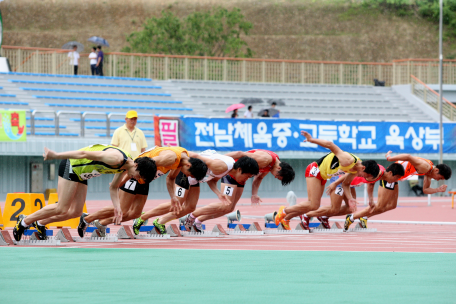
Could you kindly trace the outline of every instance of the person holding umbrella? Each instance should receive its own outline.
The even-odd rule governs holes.
[[[229,112],[233,111],[233,115],[232,113],[231,118],[237,118],[239,116],[237,112],[238,109],[245,107],[245,105],[243,104],[234,104],[232,105],[225,110],[225,113],[229,113]]]
[[[237,112],[239,110],[236,109],[234,110],[233,111],[233,112],[231,116],[231,118],[237,118],[239,116]]]
[[[77,45],[73,45],[73,51],[68,53],[68,57],[70,62],[71,63],[69,64],[74,66],[74,75],[78,75],[78,65],[80,56],[78,52],[77,51]]]
[[[96,67],[97,69],[97,75],[101,76],[105,76],[103,74],[103,69],[104,53],[103,53],[101,45],[98,45],[97,50],[98,48],[97,61]]]

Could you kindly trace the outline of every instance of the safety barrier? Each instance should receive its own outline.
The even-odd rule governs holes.
[[[434,108],[439,112],[440,110],[440,105],[439,101],[440,95],[432,89],[419,79],[413,75],[411,75],[412,80],[411,87],[412,94],[416,96],[421,99],[429,105]],[[442,101],[442,114],[446,117],[452,121],[456,121],[456,106],[445,98],[443,96]]]
[[[438,59],[413,59],[395,60],[389,63],[343,62],[298,60],[227,58],[167,55],[110,52],[105,54],[103,70],[105,75],[117,79],[155,79],[159,80],[176,79],[248,82],[300,83],[325,84],[372,85],[374,78],[384,81],[387,86],[412,83],[410,75],[414,75],[428,83],[438,83]],[[67,50],[43,48],[34,48],[10,46],[2,46],[2,54],[9,58],[12,71],[19,72],[73,75],[73,67],[70,63]],[[456,60],[444,60],[444,83],[454,84],[456,80]],[[79,74],[86,75],[91,74],[88,54],[81,54],[79,65]],[[93,77],[91,76],[77,76],[81,77]]]

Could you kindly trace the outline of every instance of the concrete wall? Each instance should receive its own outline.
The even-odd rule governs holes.
[[[38,163],[43,162],[42,157],[28,156],[0,156],[0,201],[5,201],[7,193],[16,192],[30,192],[30,165],[33,161]],[[269,175],[265,178],[260,188],[260,197],[285,197],[287,192],[291,190],[295,191],[298,197],[307,197],[307,187],[304,175],[306,167],[313,160],[307,159],[282,159],[294,166],[296,173],[296,177],[293,183],[283,188],[280,182]],[[109,183],[112,179],[113,175],[107,175],[89,180],[88,193],[88,199],[110,199],[108,189]],[[163,177],[151,183],[151,192],[154,198],[165,198],[169,197],[166,189],[165,180],[167,180]],[[44,162],[43,183],[43,192],[48,188],[57,188],[58,170],[59,161],[55,161],[55,174],[56,178],[53,182],[49,180],[49,162]],[[400,196],[408,196],[415,195],[409,189],[408,182],[402,182],[400,185]],[[201,198],[215,198],[215,196],[206,184],[203,184],[201,188]],[[243,198],[251,196],[251,179],[246,185]],[[446,182],[449,186],[449,189],[456,189],[456,184],[455,177]],[[456,168],[456,161],[446,161],[445,163],[449,165],[454,171]],[[358,197],[363,197],[363,187],[357,187]],[[389,164],[384,160],[376,160],[385,167]]]

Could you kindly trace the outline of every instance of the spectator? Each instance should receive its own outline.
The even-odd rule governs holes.
[[[275,115],[272,116],[274,117],[278,117],[276,118],[280,117],[280,110],[278,110],[276,109],[278,111]],[[277,104],[275,103],[277,102],[272,102],[271,106],[272,110],[273,108],[274,110]]]
[[[237,112],[238,111],[236,108],[233,112],[233,115],[232,113],[231,118],[237,118],[239,116]]]
[[[92,51],[89,55],[91,69],[92,75],[95,75],[97,71],[96,65],[97,63],[97,58],[98,56],[96,52],[96,47],[92,47]]]
[[[136,111],[128,111],[125,118],[126,123],[122,126],[116,129],[114,133],[111,141],[111,145],[121,148],[130,153],[134,160],[141,153],[146,150],[147,144],[144,134],[140,129],[136,127],[137,121],[138,116]]]
[[[269,110],[265,109],[262,115],[260,116],[263,117],[270,117],[269,112]]]
[[[102,50],[102,47],[100,45],[96,48],[98,49],[97,64],[96,63],[97,70],[97,74],[100,76],[104,76],[103,73],[103,68],[104,54]]]
[[[74,66],[74,75],[78,75],[78,65],[80,56],[78,52],[77,51],[77,47],[75,44],[73,47],[73,51],[68,53],[68,57],[70,62],[70,65]]]
[[[252,110],[252,106],[251,104],[248,108],[248,110],[244,113],[244,117],[247,118],[252,118],[253,116]]]

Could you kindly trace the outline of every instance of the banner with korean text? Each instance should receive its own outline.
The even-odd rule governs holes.
[[[17,111],[0,110],[0,142],[26,141],[26,111],[15,110]]]
[[[303,142],[304,137],[299,134],[301,130],[307,131],[314,137],[332,141],[342,149],[347,151],[361,153],[379,153],[391,150],[396,153],[439,153],[439,123],[380,122],[336,121],[302,120],[290,119],[268,119],[192,118],[164,118],[160,117],[160,122],[163,127],[163,133],[159,126],[160,135],[154,138],[158,139],[163,138],[161,145],[179,145],[190,150],[199,151],[207,149],[214,149],[220,151],[246,150],[257,148],[278,151],[316,151],[327,152],[327,150],[314,144]],[[444,123],[444,153],[456,153],[456,123]]]

